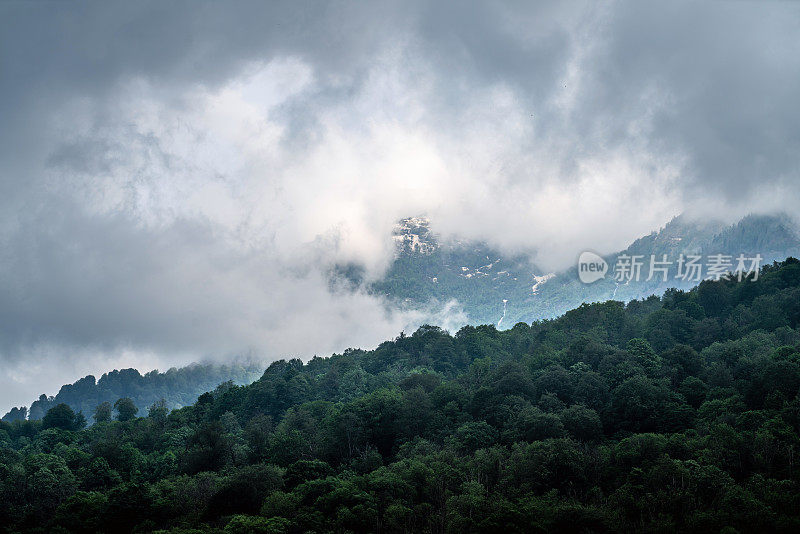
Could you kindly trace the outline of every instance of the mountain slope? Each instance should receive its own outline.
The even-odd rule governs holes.
[[[660,295],[670,288],[689,289],[698,284],[700,280],[680,278],[678,262],[680,256],[698,255],[702,258],[701,263],[706,263],[711,256],[722,254],[731,257],[732,269],[736,267],[736,259],[741,253],[750,258],[761,253],[763,265],[786,257],[800,255],[800,237],[796,225],[785,215],[770,216],[749,216],[729,227],[716,222],[700,222],[689,220],[683,216],[675,218],[658,231],[637,240],[623,251],[604,257],[609,266],[609,273],[606,278],[592,284],[580,283],[576,266],[558,275],[551,284],[544,289],[538,302],[532,302],[522,316],[522,320],[531,320],[541,317],[553,317],[582,302],[595,302],[611,299],[626,301],[644,298],[650,295]],[[642,276],[639,281],[619,282],[615,280],[613,270],[620,256],[642,256]],[[672,263],[668,266],[666,281],[659,274],[646,281],[651,254],[659,261],[665,254]]]
[[[555,317],[585,302],[596,302],[612,299],[626,301],[662,294],[669,288],[689,289],[697,283],[675,279],[676,266],[671,266],[667,282],[658,279],[620,284],[615,282],[612,272],[604,279],[589,285],[580,282],[575,267],[559,273],[546,273],[532,264],[527,256],[508,257],[484,243],[461,241],[442,241],[430,230],[430,222],[424,218],[408,218],[398,223],[393,236],[397,249],[396,258],[384,277],[370,286],[371,291],[387,296],[397,306],[427,306],[433,303],[441,305],[455,299],[465,309],[469,324],[493,324],[506,329],[517,323]],[[89,416],[97,405],[105,401],[113,402],[122,397],[131,397],[141,411],[160,398],[165,398],[170,408],[184,406],[194,401],[199,394],[229,380],[238,384],[250,382],[258,376],[256,368],[220,367],[199,365],[161,373],[153,372],[143,376],[133,369],[114,371],[102,376],[98,382],[92,375],[64,387],[55,397],[40,396],[26,412],[31,419],[40,419],[50,408],[62,402]],[[673,259],[682,254],[762,254],[765,264],[785,255],[800,256],[800,241],[794,224],[786,215],[774,216],[747,216],[731,227],[715,221],[697,221],[682,217],[675,218],[658,231],[636,240],[625,250],[605,258],[611,269],[620,255],[660,256],[665,254]],[[352,266],[333,275],[347,279],[353,284],[363,284],[357,268]],[[3,417],[8,420],[24,417],[18,408]]]
[[[659,230],[636,240],[626,250],[604,257],[610,268],[606,278],[592,284],[580,283],[576,266],[559,273],[548,273],[537,267],[529,256],[507,257],[485,243],[461,241],[441,242],[431,230],[429,220],[422,218],[405,219],[398,224],[393,237],[397,245],[396,257],[385,277],[370,286],[370,290],[386,296],[398,306],[420,306],[457,300],[464,310],[470,324],[497,324],[501,327],[509,327],[516,323],[555,317],[584,302],[596,302],[614,298],[625,301],[662,293],[672,287],[688,289],[700,281],[677,278],[677,262],[680,255],[701,255],[704,259],[713,254],[763,256],[763,264],[800,253],[800,239],[796,225],[785,215],[771,216],[748,216],[730,227],[715,221],[697,221],[684,216],[676,217]],[[624,255],[641,255],[645,267],[641,280],[622,283],[615,282],[613,270],[618,258]],[[666,282],[659,275],[648,281],[646,270],[651,254],[660,260],[664,254],[674,263],[669,267]]]
[[[429,220],[421,218],[405,219],[398,224],[393,237],[397,246],[397,255],[386,275],[370,287],[372,291],[388,296],[402,303],[427,304],[431,301],[442,303],[455,299],[463,306],[471,324],[496,324],[503,314],[503,300],[512,296],[531,292],[536,282],[536,274],[547,275],[530,263],[529,258],[523,256],[507,257],[485,243],[460,241],[442,242],[430,231]]]
[[[765,268],[758,280],[703,282],[696,289],[624,304],[613,301],[581,306],[556,319],[499,331],[492,326],[465,327],[453,336],[430,325],[369,350],[352,350],[326,358],[274,362],[253,385],[216,389],[183,409],[75,430],[75,416],[67,406],[55,406],[43,420],[0,424],[0,528],[10,532],[280,532],[288,534],[308,532],[796,532],[800,526],[800,437],[800,261],[791,259]]]

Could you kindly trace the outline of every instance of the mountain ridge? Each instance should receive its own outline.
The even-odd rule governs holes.
[[[352,349],[304,363],[297,359],[275,361],[250,385],[218,388],[203,394],[191,405],[169,412],[156,406],[141,418],[129,414],[82,429],[84,421],[63,403],[52,408],[41,421],[0,422],[0,525],[10,532],[273,532],[286,534],[341,532],[796,532],[800,522],[800,474],[796,460],[800,444],[800,260],[790,259],[762,267],[758,279],[705,281],[689,291],[676,290],[643,300],[584,304],[556,318],[500,331],[491,325],[465,326],[453,335],[429,324],[369,350]]]
[[[537,267],[531,254],[508,257],[482,241],[440,240],[431,229],[431,221],[424,217],[411,217],[398,221],[392,238],[396,245],[395,257],[385,276],[367,287],[369,291],[382,295],[399,306],[441,304],[455,298],[463,308],[470,324],[497,324],[502,316],[503,326],[554,317],[584,302],[596,302],[615,297],[625,301],[663,292],[673,287],[688,289],[697,283],[676,279],[676,265],[670,268],[667,281],[643,281],[622,286],[613,280],[613,274],[592,285],[581,284],[575,266],[551,274]],[[603,256],[610,269],[622,255],[641,255],[648,260],[652,254],[659,258],[666,254],[675,263],[680,255],[745,254],[761,254],[764,263],[800,254],[800,233],[797,225],[785,214],[770,215],[749,215],[730,225],[720,221],[696,219],[682,215],[676,216],[659,229],[635,240],[623,250]]]

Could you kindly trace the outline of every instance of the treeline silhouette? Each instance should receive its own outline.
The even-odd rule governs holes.
[[[67,405],[54,406],[41,421],[17,421],[0,425],[0,530],[36,532],[435,532],[800,532],[800,471],[797,463],[800,423],[800,261],[792,258],[763,268],[757,280],[704,282],[691,291],[669,290],[662,298],[583,305],[557,319],[498,331],[492,326],[464,327],[454,335],[428,325],[369,351],[349,350],[331,357],[274,362],[253,385],[223,385],[203,395],[193,405],[171,411],[157,402],[141,417],[105,405],[95,425],[81,430],[82,418]]]

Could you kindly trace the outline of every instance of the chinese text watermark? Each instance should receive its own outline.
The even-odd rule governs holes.
[[[742,254],[737,256],[722,254],[699,255],[681,254],[674,261],[665,254],[648,256],[622,254],[616,257],[616,262],[611,272],[615,281],[624,284],[642,281],[657,281],[666,282],[671,279],[698,283],[702,280],[718,280],[729,275],[739,281],[745,279],[758,280],[760,266],[763,259],[761,255],[749,256]],[[606,277],[609,267],[607,261],[594,252],[585,251],[581,254],[578,261],[578,275],[581,282],[589,284]]]

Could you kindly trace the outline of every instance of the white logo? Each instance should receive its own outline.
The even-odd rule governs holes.
[[[585,251],[580,254],[578,261],[578,274],[580,281],[586,284],[590,284],[600,279],[604,278],[608,270],[608,264],[602,257],[593,252]]]
[[[650,255],[649,263],[644,255],[630,255],[622,253],[618,255],[612,271],[614,280],[621,285],[642,280],[666,283],[671,278],[688,282],[698,283],[702,280],[718,280],[725,278],[756,281],[759,277],[761,263],[764,259],[760,254],[750,257],[740,254],[736,257],[732,255],[719,254],[707,255],[707,262],[703,265],[701,255],[681,254],[676,261],[671,261],[665,253],[659,258],[654,254]],[[609,269],[607,262],[595,252],[586,251],[580,254],[578,261],[578,273],[580,281],[586,284],[590,284],[605,277]],[[649,266],[648,276],[643,278],[642,269]]]

